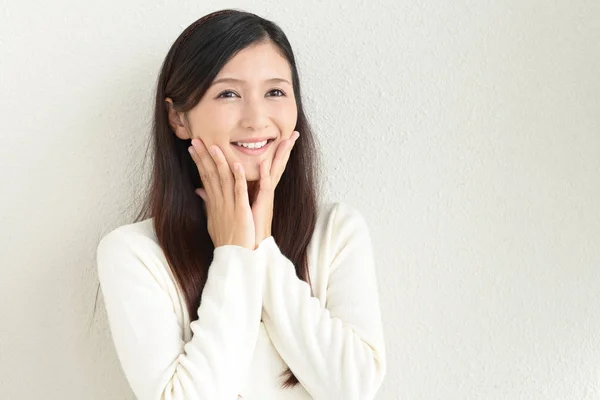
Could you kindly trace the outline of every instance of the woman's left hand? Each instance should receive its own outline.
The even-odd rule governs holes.
[[[252,211],[255,227],[256,247],[265,239],[271,235],[271,228],[273,215],[274,197],[275,189],[286,167],[292,149],[299,135],[298,131],[294,131],[291,137],[281,142],[278,147],[271,165],[268,160],[264,160],[260,165],[260,178],[258,192],[252,206]]]

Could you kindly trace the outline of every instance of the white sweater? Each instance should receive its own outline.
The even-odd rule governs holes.
[[[118,227],[101,239],[97,251],[98,273],[111,332],[118,357],[127,380],[139,400],[236,400],[239,394],[245,400],[276,400],[311,399],[326,400],[373,399],[386,373],[386,357],[372,245],[367,223],[357,210],[344,203],[321,204],[314,236],[308,247],[309,270],[314,298],[307,283],[297,278],[293,264],[280,252],[273,235],[262,241],[256,250],[230,245],[216,247],[198,311],[198,320],[190,321],[183,296],[155,236],[151,219]],[[282,389],[283,378],[278,376],[289,367],[301,383],[290,389]]]

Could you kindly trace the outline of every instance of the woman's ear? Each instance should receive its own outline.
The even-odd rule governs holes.
[[[178,138],[183,139],[191,139],[189,132],[185,126],[182,121],[183,117],[183,113],[175,111],[173,107],[173,103],[171,98],[167,97],[165,100],[168,112],[169,123],[172,129]]]

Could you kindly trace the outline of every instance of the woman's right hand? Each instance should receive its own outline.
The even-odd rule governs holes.
[[[225,245],[235,245],[247,248],[251,250],[255,250],[255,230],[252,212],[249,202],[247,184],[244,170],[241,164],[235,162],[233,175],[225,156],[217,145],[210,146],[215,153],[211,154],[201,139],[195,138],[191,140],[192,145],[188,149],[198,169],[203,186],[194,191],[205,201],[207,215],[208,231],[213,242],[215,248]]]

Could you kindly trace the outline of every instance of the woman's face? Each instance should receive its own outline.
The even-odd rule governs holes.
[[[286,59],[278,53],[276,46],[270,42],[253,45],[240,51],[220,71],[200,101],[187,115],[192,138],[200,138],[208,148],[216,144],[223,152],[231,168],[235,162],[240,162],[244,168],[247,181],[256,181],[260,179],[260,162],[267,159],[272,161],[280,142],[291,137],[297,121],[297,108],[292,84],[291,69]],[[258,154],[247,154],[236,143],[268,139],[274,139]],[[179,134],[176,129],[177,136],[190,138],[189,132]]]

